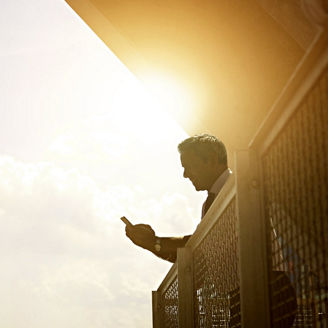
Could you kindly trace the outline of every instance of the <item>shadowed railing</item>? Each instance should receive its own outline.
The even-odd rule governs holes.
[[[153,322],[155,327],[159,327],[163,325],[159,323],[165,323],[164,327],[179,327],[178,310],[179,303],[178,294],[178,278],[177,263],[175,263],[170,270],[161,284],[157,291],[158,292],[153,292]]]

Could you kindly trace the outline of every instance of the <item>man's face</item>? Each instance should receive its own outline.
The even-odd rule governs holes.
[[[213,183],[213,170],[214,168],[213,161],[206,161],[196,153],[193,151],[186,151],[181,153],[180,158],[182,166],[184,169],[184,177],[189,179],[192,183],[197,191],[202,190],[209,190]]]

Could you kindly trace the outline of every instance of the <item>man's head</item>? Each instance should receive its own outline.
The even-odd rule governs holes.
[[[184,169],[184,177],[190,179],[196,190],[209,190],[216,180],[227,167],[227,153],[224,144],[216,137],[206,134],[198,135],[188,138],[179,144],[178,147],[180,154],[181,163]]]

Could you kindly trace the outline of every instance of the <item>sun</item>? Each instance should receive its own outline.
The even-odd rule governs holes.
[[[191,103],[187,93],[182,84],[173,78],[163,74],[145,74],[140,79],[127,70],[124,79],[125,77],[124,91],[111,100],[111,115],[115,120],[120,121],[127,133],[130,131],[138,130],[140,135],[166,135],[168,126],[172,125],[172,122],[186,121],[188,110],[190,109]]]
[[[188,93],[185,85],[175,77],[160,73],[146,74],[141,76],[141,79],[145,87],[150,93],[153,100],[157,102],[162,110],[167,111],[179,120],[186,118],[192,104],[192,101],[190,93]]]

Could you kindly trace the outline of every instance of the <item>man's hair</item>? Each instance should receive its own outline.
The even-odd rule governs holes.
[[[227,165],[227,154],[226,149],[222,141],[214,136],[207,134],[202,134],[200,135],[196,135],[188,138],[181,142],[178,146],[178,150],[180,154],[184,152],[193,151],[205,160],[208,160],[211,155],[214,154],[218,156],[218,160],[219,164]]]

